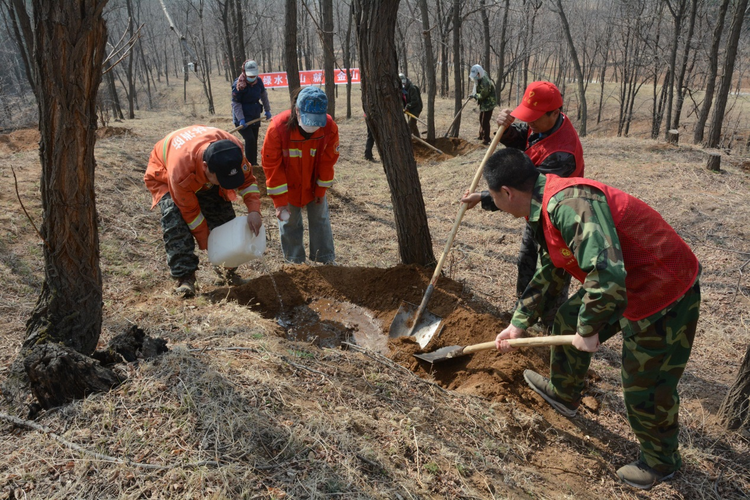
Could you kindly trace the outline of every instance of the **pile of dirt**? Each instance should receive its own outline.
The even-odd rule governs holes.
[[[287,266],[278,272],[260,277],[241,287],[216,289],[208,295],[213,301],[230,300],[249,307],[267,318],[275,319],[282,328],[279,332],[291,340],[311,342],[326,347],[333,347],[347,341],[362,344],[383,354],[422,377],[431,378],[445,388],[501,402],[510,394],[520,395],[527,392],[521,372],[527,368],[544,369],[548,359],[548,348],[519,350],[515,356],[502,356],[491,350],[433,364],[415,358],[412,354],[431,351],[445,346],[474,344],[493,340],[498,333],[507,326],[508,317],[499,317],[488,312],[488,306],[465,291],[462,284],[444,277],[440,278],[428,304],[429,311],[443,319],[442,332],[427,345],[423,352],[410,336],[388,340],[388,330],[402,300],[418,305],[431,278],[428,270],[415,266],[399,266],[390,269],[322,266],[315,267]],[[380,339],[372,338],[373,329],[380,334]]]
[[[433,149],[427,146],[412,136],[412,145],[415,158],[418,163],[427,160],[440,161],[444,161],[457,156],[464,155],[481,148],[481,146],[471,143],[460,138],[446,137],[442,137],[426,142],[444,153],[440,154]]]
[[[0,153],[15,153],[35,150],[39,149],[40,134],[38,129],[21,129],[5,134],[0,134]]]

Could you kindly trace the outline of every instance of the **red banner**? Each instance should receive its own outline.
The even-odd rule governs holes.
[[[259,75],[263,83],[266,88],[279,88],[288,87],[287,72],[275,72],[273,73],[264,73]],[[324,70],[299,71],[301,86],[317,85],[321,85],[325,84]],[[334,72],[335,84],[339,85],[347,83],[346,71],[337,69]],[[351,84],[357,84],[361,83],[361,76],[358,68],[353,68],[349,70],[351,77]]]

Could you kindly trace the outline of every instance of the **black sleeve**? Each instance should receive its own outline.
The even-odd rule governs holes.
[[[525,152],[528,134],[528,128],[527,124],[514,122],[505,132],[499,141],[505,146],[524,151]]]
[[[576,165],[575,155],[565,152],[556,152],[549,155],[537,168],[542,173],[547,174],[549,173],[557,175],[561,177],[568,177],[575,171]]]
[[[481,191],[481,208],[484,210],[494,211],[498,211],[499,209],[495,204],[490,195],[489,191]]]

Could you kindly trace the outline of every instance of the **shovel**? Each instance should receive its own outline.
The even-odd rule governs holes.
[[[443,137],[447,137],[454,124],[462,112],[465,107],[471,99],[473,97],[469,96],[457,113],[454,118],[453,120],[447,129]]]
[[[246,123],[244,127],[241,125],[229,131],[229,133],[233,133],[238,131],[250,125],[261,121],[263,119],[260,117],[258,118],[250,121]]]
[[[396,338],[406,336],[413,336],[422,349],[424,348],[440,329],[442,319],[434,314],[430,314],[424,318],[426,307],[439,277],[446,257],[451,247],[459,226],[467,207],[467,203],[461,203],[460,209],[442,253],[420,305],[414,312],[413,304],[402,302],[389,330],[389,338]],[[469,189],[470,193],[475,191],[481,177],[483,169],[489,157],[493,154],[500,139],[504,132],[505,127],[501,125],[486,152],[483,159],[478,168]]]
[[[463,356],[483,350],[495,349],[496,345],[494,341],[466,346],[450,346],[444,347],[430,353],[418,354],[414,354],[415,357],[431,363],[439,362]],[[571,345],[573,341],[574,335],[553,335],[555,336],[521,338],[517,339],[508,339],[508,343],[513,347],[547,346],[562,345]]]

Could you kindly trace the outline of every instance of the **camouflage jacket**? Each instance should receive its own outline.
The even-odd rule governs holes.
[[[586,279],[582,286],[585,291],[576,330],[581,336],[589,336],[599,332],[603,327],[618,323],[625,337],[640,332],[665,315],[680,298],[664,309],[644,319],[637,321],[630,321],[622,316],[627,304],[625,280],[626,274],[624,261],[620,243],[608,203],[603,193],[594,187],[581,185],[563,189],[551,198],[547,208],[554,227],[559,228],[564,239],[575,256],[581,269],[587,273]],[[528,221],[540,246],[540,262],[530,283],[519,299],[511,322],[515,326],[526,330],[538,320],[546,298],[556,296],[564,283],[565,271],[554,266],[550,258],[543,232],[541,217],[542,198],[546,184],[546,177],[540,174],[533,189],[530,214]]]
[[[484,112],[493,110],[497,106],[495,86],[486,74],[481,79],[477,81],[476,96],[480,111]]]

